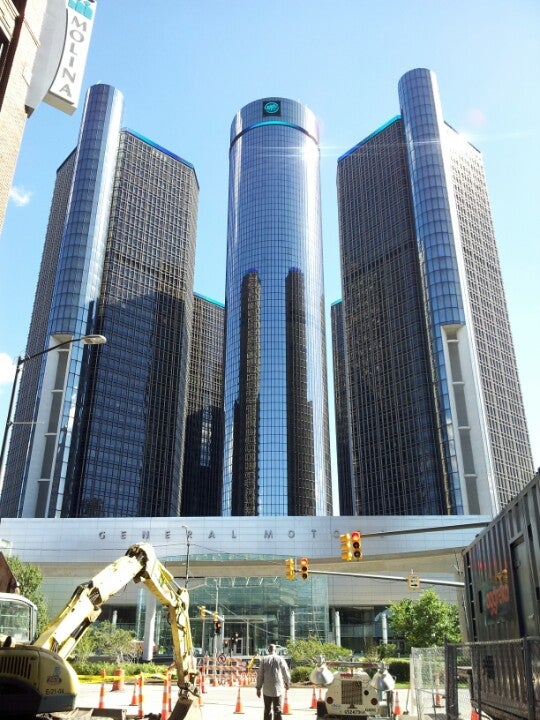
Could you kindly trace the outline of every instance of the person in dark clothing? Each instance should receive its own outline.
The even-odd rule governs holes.
[[[262,691],[264,703],[264,720],[271,720],[273,711],[273,720],[282,720],[282,697],[285,689],[288,689],[290,684],[290,674],[288,666],[284,658],[276,654],[276,649],[274,643],[268,646],[268,654],[261,659],[260,665],[258,670],[256,686],[257,696],[260,697]]]

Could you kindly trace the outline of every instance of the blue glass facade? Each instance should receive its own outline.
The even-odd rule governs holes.
[[[10,484],[9,513],[32,517],[82,517],[169,516],[180,515],[190,339],[192,319],[198,184],[193,165],[134,132],[121,129],[122,97],[113,87],[98,85],[90,88],[76,154],[59,176],[58,199],[51,212],[51,227],[64,226],[60,243],[55,242],[59,232],[53,232],[45,250],[56,254],[42,268],[39,284],[41,297],[51,297],[50,307],[33,308],[40,348],[92,333],[104,334],[108,343],[96,349],[74,343],[43,356],[38,394],[29,384],[22,395],[35,406],[32,436],[23,448],[24,437],[15,438],[13,453],[25,461],[24,482]],[[14,504],[17,490],[21,499],[17,509]]]
[[[183,469],[182,503],[181,510],[183,516],[219,516],[221,512],[221,495],[223,470],[223,365],[224,343],[224,306],[196,294],[194,299],[188,387],[188,397],[185,433],[185,445]]]
[[[188,375],[198,187],[193,166],[133,131],[123,130],[120,138],[101,291],[97,314],[97,327],[109,340],[92,370],[91,386],[79,418],[77,452],[70,457],[68,484],[71,491],[64,501],[64,516],[167,516],[180,514],[184,433]]]
[[[316,117],[307,108],[296,102],[278,97],[249,103],[235,116],[231,130],[226,300],[225,409],[225,434],[223,508],[224,515],[323,515],[331,512],[325,349],[324,306],[320,204],[318,132]]]
[[[354,513],[391,515],[442,514],[447,512],[444,479],[425,319],[402,120],[396,119],[338,160],[338,184],[343,301],[340,313],[333,305],[333,341],[338,449],[350,453],[349,461],[338,464],[340,501],[345,508],[352,493]]]
[[[458,462],[455,443],[448,375],[442,326],[463,326],[465,322],[464,306],[456,252],[459,237],[456,217],[452,210],[453,201],[450,171],[445,165],[443,136],[444,124],[435,77],[431,71],[417,68],[401,77],[398,88],[404,126],[418,249],[432,364],[438,388],[436,395],[444,453],[450,504],[454,512],[463,513]]]
[[[337,323],[334,349],[338,373],[345,374],[348,404],[339,405],[340,418],[347,412],[350,431],[350,461],[340,473],[346,495],[352,490],[355,512],[362,514],[495,514],[530,477],[532,463],[502,281],[480,152],[444,122],[435,75],[425,68],[407,72],[399,82],[400,115],[363,140],[338,160],[338,183],[343,300],[343,319]],[[342,330],[345,342],[338,342]]]
[[[79,337],[95,330],[96,311],[100,293],[108,230],[109,217],[119,142],[123,108],[123,97],[119,91],[109,85],[95,85],[88,94],[75,159],[75,168],[56,272],[47,336],[66,336]],[[90,356],[89,349],[76,343],[71,348],[68,364],[63,405],[60,420],[60,435],[57,439],[56,461],[50,463],[53,473],[48,510],[48,514],[59,516],[62,511],[73,429],[77,431],[82,407],[80,398],[85,396]]]

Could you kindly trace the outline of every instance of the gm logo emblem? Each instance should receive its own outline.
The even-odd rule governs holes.
[[[263,102],[263,116],[279,116],[281,113],[281,107],[279,102],[274,100],[268,100]]]

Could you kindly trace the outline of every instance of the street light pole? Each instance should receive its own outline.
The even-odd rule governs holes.
[[[189,528],[185,525],[180,526],[185,530],[186,534],[186,559],[185,582],[185,588],[187,589],[188,585],[189,573],[190,546],[190,533]]]
[[[10,429],[14,423],[12,419],[14,403],[16,395],[18,380],[23,365],[28,361],[41,356],[59,348],[77,342],[89,345],[100,345],[105,344],[108,340],[102,335],[90,334],[79,337],[66,340],[39,352],[29,355],[18,357],[15,372],[5,426],[0,454],[0,490],[4,472],[4,464]]]

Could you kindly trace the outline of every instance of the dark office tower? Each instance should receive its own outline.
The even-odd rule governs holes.
[[[349,434],[350,428],[345,364],[346,360],[343,326],[343,303],[339,301],[332,304],[331,311],[332,344],[334,379],[335,417],[336,453],[338,480],[339,506],[340,515],[354,515],[354,509],[353,494],[352,494],[350,441]]]
[[[46,345],[48,316],[51,305],[63,226],[73,174],[75,153],[73,151],[57,171],[55,186],[38,280],[25,355],[30,356],[41,351]],[[22,513],[22,504],[25,498],[25,487],[21,480],[25,475],[28,448],[34,433],[32,421],[41,375],[41,363],[36,360],[25,363],[20,383],[10,443],[0,504],[0,515],[6,517],[19,517]]]
[[[251,102],[236,115],[231,130],[227,273],[226,291],[225,410],[225,433],[223,483],[223,515],[325,515],[331,513],[331,495],[329,453],[319,172],[318,128],[314,114],[296,101],[273,98]]]
[[[182,494],[182,516],[219,516],[221,512],[223,453],[223,362],[224,340],[224,306],[195,294],[194,299],[188,390]]]
[[[401,114],[338,159],[338,182],[344,325],[351,432],[352,489],[357,514],[494,513],[531,478],[532,461],[488,200],[481,153],[443,121],[435,76],[430,71],[421,69],[408,72],[399,83]]]
[[[132,131],[120,130],[123,100],[117,89],[97,84],[88,94],[78,145],[74,155],[59,173],[38,289],[32,327],[38,337],[29,339],[29,346],[38,351],[68,340],[68,344],[24,364],[19,405],[27,415],[17,412],[21,422],[33,422],[29,440],[18,430],[13,436],[2,503],[4,515],[39,516],[157,516],[180,514],[187,369],[193,298],[192,292],[198,188],[193,166]],[[69,340],[97,332],[107,337],[107,344],[95,349]],[[36,384],[27,370],[35,363],[39,369]]]

